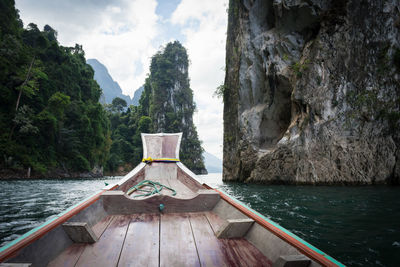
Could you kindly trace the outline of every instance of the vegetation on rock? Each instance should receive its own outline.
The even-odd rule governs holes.
[[[57,32],[47,24],[41,32],[33,22],[24,29],[22,23],[14,6],[14,0],[1,1],[0,8],[0,92],[1,96],[0,101],[0,164],[1,168],[19,171],[30,168],[38,175],[44,175],[50,171],[57,170],[83,172],[92,170],[96,166],[103,166],[107,160],[110,143],[109,121],[103,108],[98,102],[101,92],[99,86],[93,79],[94,74],[92,68],[86,64],[82,46],[68,47],[60,46],[57,41]]]
[[[380,2],[368,0],[361,2],[352,0],[330,1],[284,1],[262,0],[249,1],[229,0],[229,6],[226,55],[226,73],[224,87],[217,88],[217,94],[223,94],[224,108],[224,180],[268,183],[357,184],[400,183],[400,153],[398,148],[400,143],[400,110],[399,77],[400,63],[398,4],[391,2]]]
[[[190,88],[188,74],[188,59],[186,50],[179,42],[167,43],[165,48],[158,52],[152,57],[150,69],[150,73],[144,84],[144,90],[139,101],[139,106],[131,106],[124,112],[117,107],[122,99],[114,99],[110,109],[109,107],[113,142],[107,167],[109,170],[114,171],[121,166],[131,166],[137,164],[141,160],[142,153],[140,133],[166,132],[165,133],[183,132],[180,154],[180,159],[188,168],[197,173],[202,173],[206,172],[202,155],[203,150],[199,141],[196,129],[193,123],[193,113],[195,110],[195,105],[193,101],[193,93]]]
[[[111,172],[124,168],[126,172],[140,162],[142,157],[142,146],[140,133],[165,132],[183,132],[183,136],[180,157],[184,164],[194,171],[200,173],[206,172],[203,161],[201,145],[192,118],[195,106],[188,76],[188,58],[185,48],[178,42],[170,43],[152,58],[150,74],[145,83],[139,106],[128,106],[126,100],[118,97],[113,99],[111,104],[100,105],[99,100],[102,92],[94,77],[94,72],[91,66],[86,63],[85,54],[81,46],[77,44],[73,47],[62,47],[57,40],[57,32],[47,24],[42,31],[32,22],[24,29],[13,0],[0,2],[0,95],[0,168],[5,176],[4,172],[12,173],[19,177],[33,170],[32,175],[50,177],[88,175],[92,172],[102,176],[102,167]]]

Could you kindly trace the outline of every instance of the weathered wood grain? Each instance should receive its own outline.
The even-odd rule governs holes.
[[[198,182],[192,178],[179,167],[177,169],[177,179],[194,192],[196,192],[200,189],[204,189],[204,187]]]
[[[277,261],[274,262],[273,266],[276,267],[294,266],[299,267],[307,267],[311,264],[311,260],[307,257],[304,255],[282,255],[284,256],[280,256]]]
[[[77,243],[70,246],[65,250],[56,258],[48,264],[48,267],[71,267],[75,266],[75,265],[85,248],[86,244],[81,243]]]
[[[127,196],[121,191],[110,191],[103,193],[101,197],[104,205],[104,209],[110,214],[124,214],[147,213],[157,213],[159,210],[159,205],[164,204],[164,213],[189,212],[211,211],[220,198],[219,194],[212,190],[203,190],[193,198],[189,199],[179,199],[174,197],[162,195],[155,195],[151,197],[140,200],[133,199]]]
[[[194,192],[181,182],[175,178],[176,179],[170,179],[169,181],[170,187],[177,191],[176,198],[187,199],[192,198],[196,196],[197,194]]]
[[[218,238],[240,238],[245,236],[245,235],[252,226],[254,224],[254,220],[250,219],[251,218],[247,218],[245,219],[228,219],[225,225],[223,226],[218,230],[216,234]]]
[[[92,227],[92,229],[95,234],[99,239],[107,227],[111,222],[114,217],[111,215],[105,217]]]
[[[256,267],[261,266],[265,267],[266,266],[272,266],[272,262],[265,256],[255,247],[253,245],[243,238],[239,238],[235,239],[219,239],[223,245],[226,256],[230,258],[230,262],[236,263],[232,266]]]
[[[201,266],[232,266],[232,263],[229,262],[229,258],[225,257],[224,251],[222,250],[223,246],[221,245],[219,241],[216,237],[207,219],[204,214],[198,213],[191,213],[189,217],[196,245],[197,250],[201,264]]]
[[[147,157],[156,158],[161,158],[162,156],[162,137],[158,136],[145,135],[145,139],[147,151]]]
[[[118,264],[118,266],[150,266],[159,266],[159,230],[160,216],[157,214],[140,214],[132,217],[126,236],[124,244]]]
[[[177,167],[175,163],[168,163],[155,162],[151,163],[151,166],[146,166],[145,171],[145,179],[149,180],[162,182],[162,180],[176,179],[177,173]]]
[[[200,266],[200,264],[195,245],[190,224],[188,217],[182,214],[161,214],[160,237],[160,266]]]
[[[106,266],[115,266],[118,261],[126,234],[128,226],[131,220],[131,216],[124,216],[120,215],[115,217],[110,224],[101,237],[96,243],[92,244],[86,246],[83,252],[76,265],[77,266],[86,266],[90,267],[97,266],[95,267]]]
[[[87,222],[67,222],[63,224],[62,225],[64,230],[71,239],[73,241],[76,243],[93,243],[97,241],[98,240],[98,236],[94,233],[92,229],[88,224]]]
[[[212,212],[206,212],[204,213],[208,220],[215,234],[225,225],[227,221],[224,219],[220,217],[215,213],[211,211]]]
[[[165,158],[176,158],[180,155],[176,155],[176,149],[179,138],[179,135],[171,135],[169,136],[165,136],[161,138],[163,138],[162,147],[162,157]]]
[[[131,187],[135,185],[141,181],[143,181],[145,176],[145,168],[141,170],[135,175],[135,176],[126,181],[118,187],[118,190],[121,190],[125,192],[129,190]]]
[[[0,263],[0,267],[30,267],[33,265],[30,263]],[[30,172],[30,169],[29,170]]]

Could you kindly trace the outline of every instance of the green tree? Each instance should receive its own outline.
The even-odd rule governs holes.
[[[104,166],[108,158],[111,145],[110,123],[105,110],[98,102],[101,92],[100,88],[93,78],[94,73],[92,68],[86,63],[82,46],[68,47],[60,46],[57,41],[57,32],[47,24],[41,32],[35,24],[31,23],[24,29],[12,0],[5,0],[0,2],[0,95],[0,129],[10,129],[10,131],[0,131],[0,168],[20,170],[32,167],[33,173],[45,175],[48,171],[59,169],[70,171],[90,170],[95,166]]]
[[[186,49],[177,41],[166,44],[164,49],[158,52],[152,57],[149,77],[146,79],[142,96],[139,102],[139,110],[142,116],[149,116],[152,123],[152,130],[155,132],[183,132],[180,154],[181,161],[192,170],[197,173],[203,173],[206,171],[204,165],[204,160],[202,156],[203,150],[195,127],[193,121],[193,114],[196,107],[193,98],[193,92],[190,86],[188,74],[188,68],[189,62]]]
[[[64,113],[65,109],[70,103],[70,97],[66,95],[61,92],[57,92],[53,94],[48,101],[48,105],[51,112],[61,119],[64,117]]]
[[[152,132],[152,121],[150,117],[148,116],[142,116],[139,121],[138,125],[138,129],[140,133],[148,133]]]
[[[113,99],[111,105],[112,105],[112,109],[118,112],[122,112],[127,106],[127,102],[124,99],[117,97]]]

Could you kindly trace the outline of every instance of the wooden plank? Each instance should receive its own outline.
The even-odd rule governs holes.
[[[196,196],[196,193],[186,186],[181,182],[175,178],[176,179],[171,179],[169,180],[170,188],[174,189],[177,193],[175,197],[178,198],[192,198]],[[170,192],[172,191],[168,190],[166,190]]]
[[[84,251],[78,261],[76,266],[116,266],[118,261],[126,234],[128,226],[132,217],[127,215],[126,216],[120,215],[115,217],[107,228],[104,232],[101,238],[96,243],[92,244],[86,246]]]
[[[292,246],[306,256],[324,266],[339,266],[340,263],[328,255],[322,252],[317,250],[301,239],[299,237],[290,235],[287,230],[279,226],[271,224],[268,219],[259,214],[254,213],[253,211],[230,196],[217,189],[213,189],[220,194],[221,198],[231,205],[239,211],[244,215],[248,217],[253,219],[256,223],[260,225],[272,233]],[[216,208],[219,206],[217,204]]]
[[[150,164],[152,165],[145,168],[145,179],[153,181],[157,181],[161,183],[165,182],[165,180],[174,179],[176,179],[177,175],[177,167],[175,163],[164,163],[154,162]]]
[[[138,173],[128,180],[124,182],[124,183],[119,186],[117,190],[121,190],[125,192],[127,191],[133,186],[144,180],[145,174],[145,168],[142,168]]]
[[[26,249],[29,251],[28,245],[36,241],[40,244],[41,240],[45,239],[46,234],[49,234],[50,231],[55,230],[57,231],[57,227],[82,211],[97,201],[100,197],[102,193],[106,192],[106,190],[102,190],[101,192],[95,194],[83,201],[79,203],[67,212],[62,214],[61,216],[53,220],[48,221],[41,226],[37,228],[34,232],[1,252],[0,253],[0,262],[4,261],[11,257],[14,257],[16,252],[21,249],[18,253],[26,253]],[[41,255],[42,260],[47,255]],[[111,190],[115,188],[109,189]]]
[[[160,223],[160,266],[200,266],[200,264],[195,245],[190,224],[188,217],[182,214],[162,214]]]
[[[147,151],[145,151],[144,155],[147,154],[147,157],[156,158],[161,158],[162,154],[162,137],[158,136],[145,135],[145,139]]]
[[[65,250],[56,258],[48,264],[48,267],[61,267],[59,266],[66,267],[71,267],[75,266],[75,265],[85,248],[86,244],[81,243],[77,243],[70,246]]]
[[[235,265],[240,266],[254,267],[259,266],[272,266],[272,262],[255,247],[253,245],[243,238],[238,238],[236,239],[219,239],[223,245],[225,251],[225,255],[230,258],[230,262],[235,262]]]
[[[101,220],[95,225],[92,228],[93,231],[95,235],[96,235],[99,239],[107,227],[111,222],[114,217],[110,215],[105,217]]]
[[[311,260],[307,257],[304,255],[283,255],[285,256],[280,256],[273,266],[276,267],[285,267],[289,266],[302,267],[307,267],[311,264]]]
[[[181,181],[177,179],[176,174],[176,165],[165,163],[152,163],[151,167],[146,174],[146,179],[155,182],[157,182],[170,188],[174,189],[178,193],[174,197],[183,199],[192,198],[196,196],[197,188],[195,192],[189,187]],[[129,197],[136,199],[143,199],[148,197],[133,197],[136,195],[140,195],[145,193],[138,190],[133,192]],[[165,195],[172,196],[173,192],[165,187],[160,194]],[[149,186],[145,186],[140,189],[152,190],[153,188]]]
[[[179,138],[179,135],[172,135],[168,136],[161,137],[163,138],[162,147],[162,157],[165,158],[175,158],[179,156],[177,155],[176,154],[176,149]]]
[[[30,267],[33,265],[30,263],[0,263],[0,267]]]
[[[106,192],[102,195],[102,199],[105,211],[109,214],[121,215],[123,214],[127,215],[141,213],[159,213],[159,204],[163,204],[165,207],[163,211],[165,213],[175,213],[192,212],[209,211],[213,209],[220,199],[219,194],[212,190],[201,190],[198,195],[190,199],[181,199],[169,196],[161,195],[155,195],[151,197],[139,200],[133,199],[128,197],[121,191],[112,191]]]
[[[98,236],[94,233],[92,229],[88,224],[87,222],[67,222],[63,224],[62,225],[64,230],[71,239],[73,241],[76,243],[93,243],[97,241],[98,240]]]
[[[245,236],[245,235],[253,224],[254,224],[254,220],[253,220],[249,218],[244,218],[246,219],[228,219],[225,225],[218,230],[216,234],[218,238],[240,238]]]
[[[163,188],[159,194],[155,194],[150,196],[138,196],[140,195],[148,193],[138,190],[133,191],[131,195],[130,193],[130,198],[137,200],[145,199],[153,196],[160,195],[165,195],[172,196],[174,192],[166,188]],[[149,180],[153,182],[157,182],[161,184],[170,188],[176,188],[172,187],[169,179],[163,178],[157,177],[159,178],[150,178]],[[151,185],[145,185],[139,188],[142,190],[145,190],[150,191],[154,190],[154,187]],[[177,194],[176,196],[173,197],[177,197]],[[158,186],[157,186],[158,188],[160,187]]]
[[[192,213],[189,218],[192,228],[197,250],[200,260],[201,266],[231,266],[235,265],[234,262],[230,262],[230,258],[225,256],[225,253],[223,249],[223,245],[216,237],[207,219],[204,214],[200,213]]]
[[[204,213],[208,220],[215,234],[225,225],[227,221],[216,214],[217,213],[211,212],[206,212]]]
[[[204,188],[201,184],[191,177],[179,167],[177,169],[177,179],[194,192],[196,192],[201,189],[205,189]]]
[[[127,232],[124,244],[118,264],[118,266],[159,266],[159,230],[160,216],[157,214],[141,214],[134,217],[133,216]]]

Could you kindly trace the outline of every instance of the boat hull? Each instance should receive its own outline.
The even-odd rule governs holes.
[[[196,176],[179,161],[179,148],[181,134],[162,134],[146,135],[142,135],[146,159],[176,157],[170,162],[153,162],[141,163],[116,184],[107,186],[97,193],[14,241],[0,249],[0,262],[15,263],[30,263],[34,266],[216,266],[284,266],[289,263],[293,266],[343,266],[342,264],[267,218],[222,191],[201,183]],[[174,190],[165,190],[154,195],[144,196],[131,188],[146,180],[151,180]],[[90,242],[85,239],[88,235],[93,237]]]

